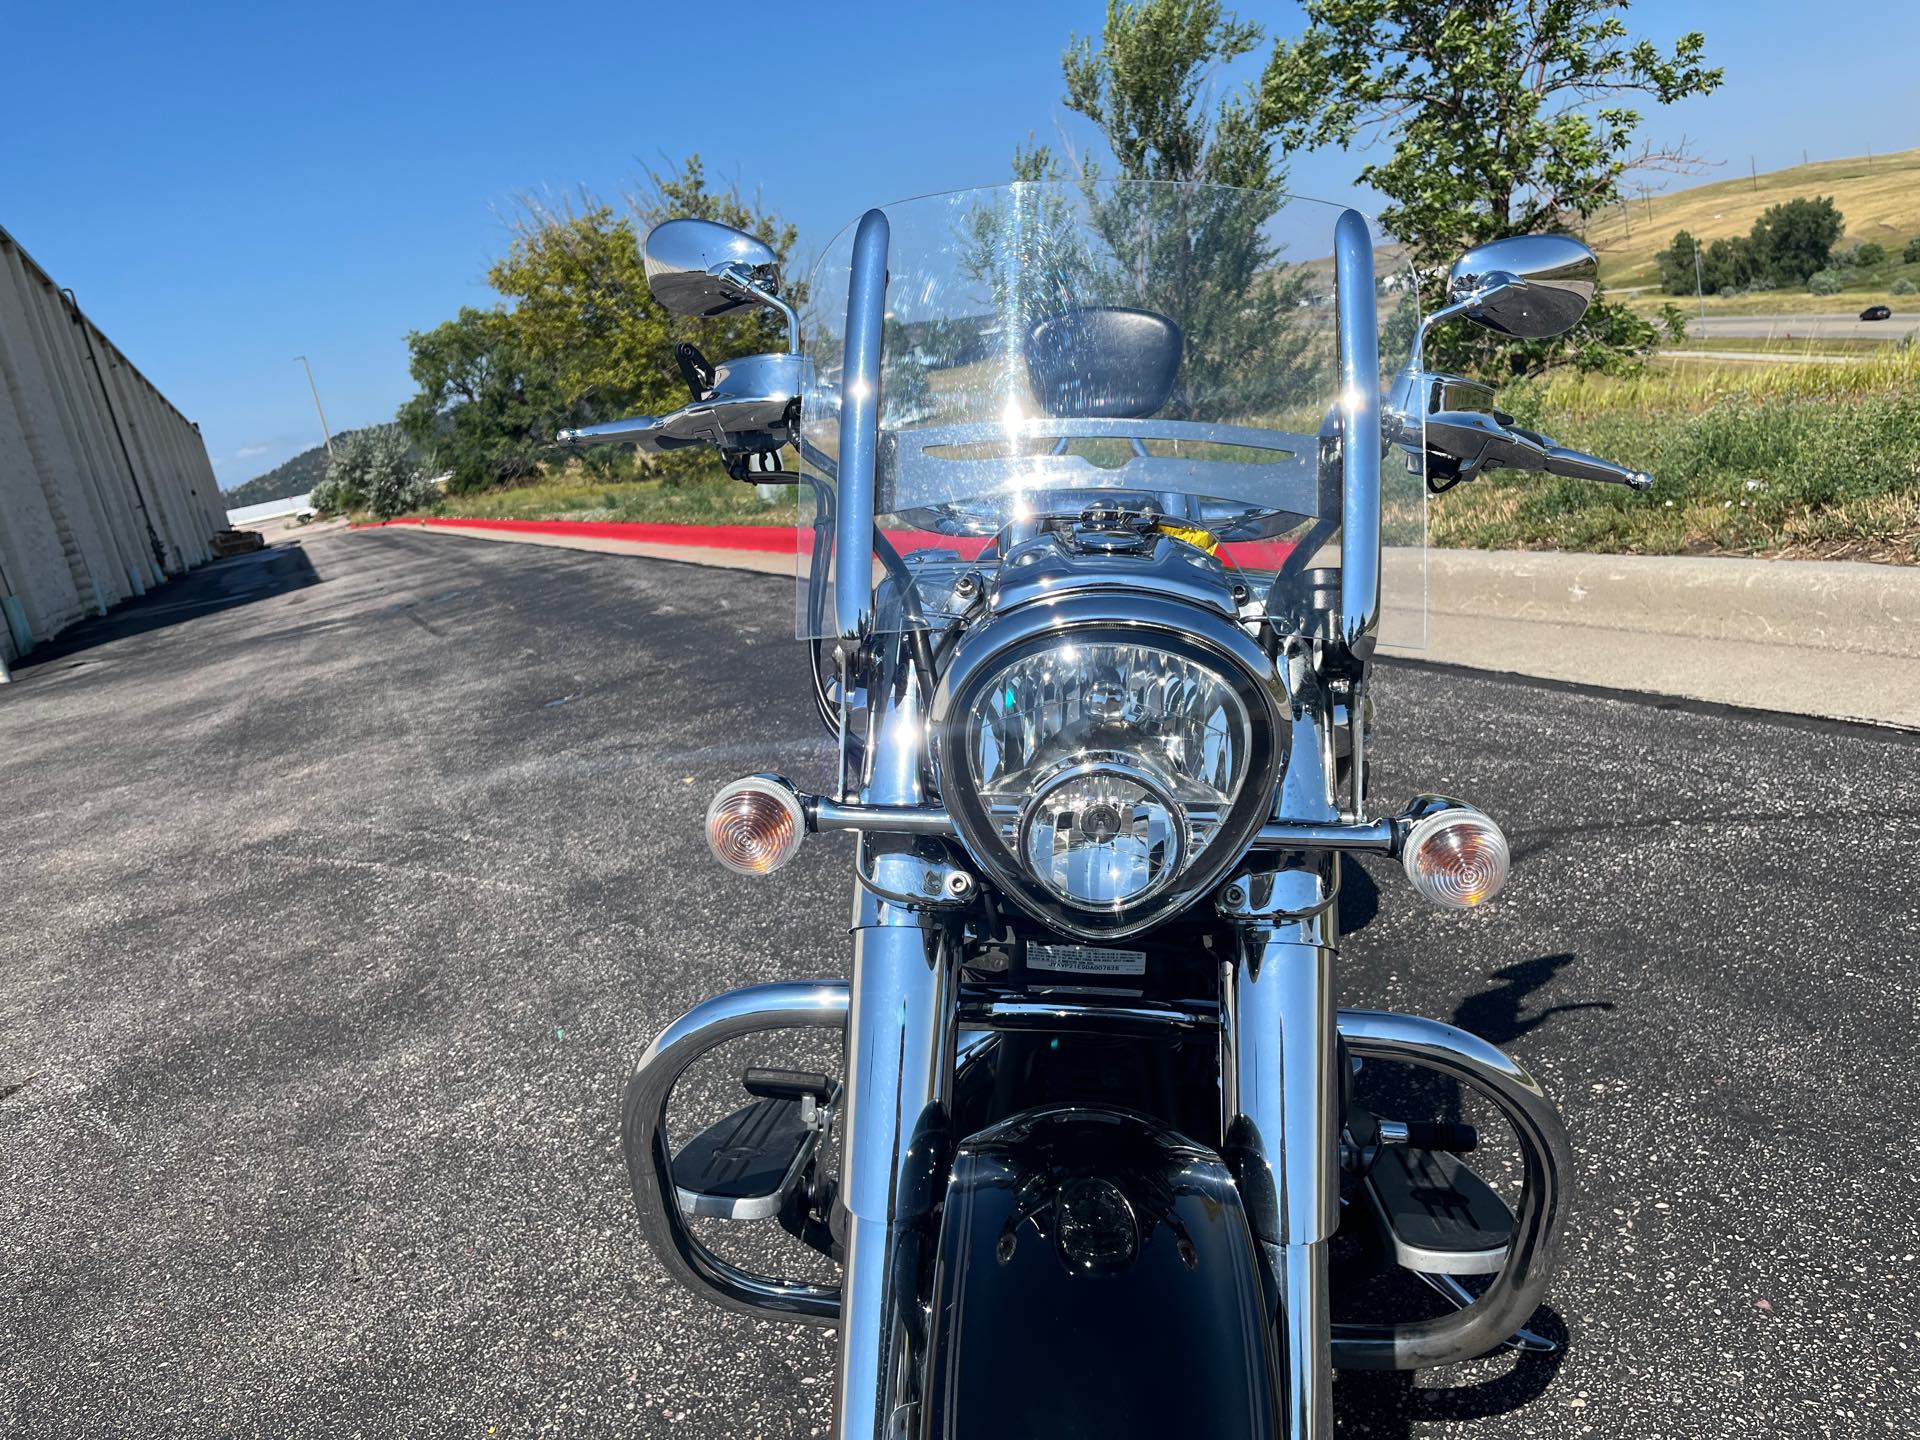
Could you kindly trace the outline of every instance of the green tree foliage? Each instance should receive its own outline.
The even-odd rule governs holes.
[[[587,196],[555,207],[524,199],[512,224],[512,243],[487,276],[502,302],[486,310],[466,308],[455,319],[409,337],[412,373],[420,391],[401,409],[401,422],[452,474],[450,489],[469,490],[525,480],[556,456],[547,446],[557,428],[673,409],[688,399],[673,353],[677,341],[693,341],[715,358],[785,347],[785,332],[778,318],[756,307],[708,321],[673,315],[653,301],[646,282],[641,244],[653,225],[682,215],[714,219],[756,234],[786,259],[796,239],[795,230],[731,191],[712,189],[697,155],[675,171],[649,174],[642,190],[618,206]],[[620,446],[585,452],[588,468],[608,479],[631,471],[633,453]],[[718,469],[711,456],[689,450],[655,463],[668,478]]]
[[[1655,256],[1665,294],[1693,294],[1701,278],[1695,262],[1704,263],[1704,256],[1697,253],[1701,247],[1689,231],[1682,230],[1676,233],[1670,247]]]
[[[1716,239],[1701,252],[1700,283],[1711,293],[1772,285],[1799,285],[1828,265],[1833,245],[1845,224],[1832,200],[1801,197],[1769,208],[1756,222],[1747,236]],[[1676,233],[1672,245],[1656,257],[1666,293],[1687,294],[1695,292],[1694,251],[1698,243],[1686,230]]]
[[[381,425],[352,432],[337,442],[323,482],[313,490],[311,504],[322,513],[337,514],[364,511],[382,520],[431,504],[437,493],[421,469],[420,460],[405,432],[397,425]]]
[[[1907,242],[1902,255],[1903,261],[1909,264],[1920,263],[1920,237],[1915,237]]]
[[[1482,0],[1474,5],[1435,5],[1426,0],[1306,0],[1307,29],[1295,40],[1278,44],[1263,75],[1259,119],[1286,152],[1331,144],[1391,143],[1388,158],[1364,165],[1358,177],[1389,197],[1381,219],[1410,247],[1440,300],[1440,279],[1461,250],[1489,239],[1572,226],[1619,199],[1621,180],[1630,170],[1683,166],[1689,157],[1635,144],[1642,116],[1624,100],[1641,95],[1665,105],[1718,88],[1723,72],[1704,64],[1705,39],[1697,32],[1682,35],[1669,51],[1629,36],[1618,0]],[[1443,361],[1516,374],[1564,361],[1601,366],[1632,359],[1652,345],[1653,328],[1598,299],[1586,321],[1555,342],[1492,342],[1452,327],[1436,335]]]
[[[1887,252],[1881,244],[1869,241],[1858,244],[1850,261],[1853,265],[1863,268],[1873,268],[1886,264]]]
[[[1263,39],[1260,26],[1240,21],[1216,0],[1109,0],[1100,40],[1074,35],[1063,57],[1067,106],[1093,122],[1106,142],[1121,176],[1132,180],[1199,181],[1254,188],[1274,187],[1281,181],[1273,166],[1271,142],[1259,132],[1253,95],[1233,92],[1209,109],[1205,86],[1218,67],[1251,52]]]
[[[457,318],[409,336],[410,370],[419,392],[401,408],[397,419],[408,435],[449,472],[448,492],[463,493],[518,482],[539,474],[545,440],[572,418],[558,378],[549,367],[533,359],[517,334],[510,312],[463,307]]]
[[[1109,0],[1099,37],[1073,36],[1062,58],[1066,105],[1095,125],[1111,158],[1111,175],[1101,156],[1083,157],[1078,169],[1087,218],[1103,252],[1080,262],[1094,267],[1090,292],[1115,303],[1151,308],[1172,318],[1182,331],[1185,355],[1167,415],[1217,415],[1275,405],[1313,386],[1312,339],[1296,322],[1306,276],[1285,262],[1269,223],[1287,202],[1271,142],[1258,127],[1256,94],[1242,87],[1214,101],[1208,84],[1220,67],[1253,51],[1262,41],[1261,27],[1240,20],[1217,0]],[[1031,179],[1059,174],[1055,160],[1043,146],[1016,155],[1015,172]],[[1235,191],[1195,189],[1200,184],[1239,188]]]
[[[1756,222],[1750,237],[1754,268],[1783,284],[1799,284],[1829,265],[1832,249],[1844,229],[1844,220],[1831,198],[1814,199],[1802,197],[1769,208]]]

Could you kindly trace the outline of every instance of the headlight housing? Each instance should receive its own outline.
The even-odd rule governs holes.
[[[1114,624],[1111,598],[1084,624],[1055,613],[998,619],[968,639],[944,678],[935,705],[935,742],[945,803],[973,859],[1018,903],[1056,930],[1086,938],[1113,938],[1146,928],[1212,884],[1240,857],[1269,813],[1286,748],[1285,708],[1276,704],[1271,662],[1235,624],[1193,606],[1139,597],[1126,608],[1153,612],[1162,624]]]

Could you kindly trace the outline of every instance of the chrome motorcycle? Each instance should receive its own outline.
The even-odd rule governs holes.
[[[1509,847],[1492,819],[1461,800],[1422,794],[1391,815],[1370,806],[1368,677],[1378,646],[1422,641],[1426,497],[1500,465],[1646,488],[1648,478],[1518,429],[1474,383],[1422,369],[1423,337],[1452,316],[1519,338],[1563,333],[1590,303],[1595,259],[1567,236],[1503,239],[1460,259],[1445,308],[1422,321],[1414,278],[1360,213],[1269,192],[1188,185],[1058,182],[961,192],[870,210],[828,247],[804,291],[785,294],[769,247],[709,221],[669,221],[644,242],[655,297],[686,315],[768,305],[785,317],[789,350],[713,364],[682,346],[688,406],[565,434],[568,443],[717,447],[736,479],[792,484],[799,499],[797,630],[814,648],[817,705],[837,748],[837,773],[818,795],[762,774],[723,787],[705,820],[715,858],[746,875],[774,872],[814,833],[855,832],[850,977],[752,986],[698,1004],[657,1038],[632,1075],[623,1116],[624,1152],[645,1236],[671,1277],[728,1309],[837,1329],[836,1426],[843,1440],[1024,1434],[1328,1437],[1334,1368],[1418,1369],[1546,1342],[1524,1329],[1548,1285],[1567,1202],[1569,1147],[1558,1113],[1520,1064],[1473,1035],[1426,1018],[1336,1008],[1337,899],[1346,855],[1397,857],[1415,894],[1442,907],[1478,906],[1504,883]],[[676,1082],[719,1045],[811,1027],[844,1037],[843,1074],[749,1068],[740,1108],[675,1148],[666,1121]],[[1407,1067],[1474,1095],[1511,1130],[1520,1181],[1514,1202],[1468,1166],[1478,1134],[1456,1119],[1382,1118],[1364,1096],[1367,1069]],[[831,1260],[831,1282],[765,1274],[715,1252],[700,1218],[760,1223]],[[1398,1266],[1450,1301],[1422,1318],[1334,1320],[1341,1287]],[[1382,335],[1408,362],[1381,368]]]

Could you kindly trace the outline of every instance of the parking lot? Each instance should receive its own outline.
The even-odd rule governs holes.
[[[818,783],[829,753],[807,697],[788,581],[670,563],[388,531],[324,536],[216,564],[42,650],[0,698],[0,1435],[53,1436],[814,1436],[828,1424],[832,1342],[822,1332],[737,1319],[669,1287],[634,1227],[614,1127],[625,1068],[666,1020],[719,988],[845,970],[846,842],[818,841],[772,880],[734,878],[709,860],[698,821],[718,784],[757,769]],[[1449,1017],[1522,1055],[1565,1108],[1580,1164],[1567,1262],[1541,1326],[1568,1335],[1563,1355],[1420,1376],[1344,1376],[1336,1386],[1344,1436],[1890,1436],[1911,1434],[1920,1393],[1920,1257],[1913,1152],[1920,1001],[1920,742],[1911,734],[1778,719],[1402,663],[1379,677],[1379,792],[1388,806],[1426,788],[1470,798],[1504,822],[1515,846],[1515,880],[1495,906],[1464,916],[1423,909],[1388,865],[1344,952],[1344,1001]]]

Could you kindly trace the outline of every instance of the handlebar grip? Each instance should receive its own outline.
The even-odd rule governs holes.
[[[574,429],[563,429],[556,432],[555,443],[569,447],[614,443],[633,443],[644,449],[660,449],[662,417],[646,416],[633,416],[621,420]]]
[[[1438,1121],[1409,1122],[1407,1126],[1408,1136],[1407,1142],[1411,1148],[1452,1153],[1466,1153],[1476,1149],[1478,1142],[1477,1130],[1471,1125]]]
[[[1544,467],[1548,473],[1561,477],[1624,485],[1638,492],[1645,492],[1653,486],[1654,478],[1651,474],[1624,466],[1581,452],[1554,445],[1549,441],[1545,446]]]

